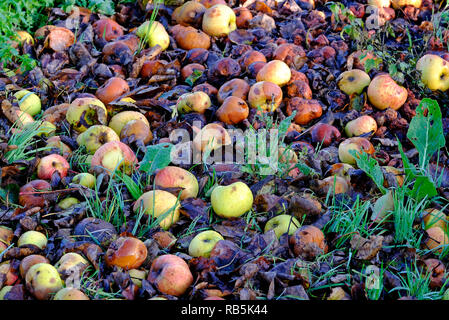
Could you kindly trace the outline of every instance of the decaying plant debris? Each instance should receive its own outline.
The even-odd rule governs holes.
[[[198,299],[253,300],[257,299],[344,300],[449,299],[447,209],[449,197],[448,144],[449,11],[444,1],[374,1],[252,0],[138,1],[117,2],[107,13],[97,8],[55,7],[42,10],[48,21],[8,42],[21,55],[38,62],[27,69],[17,56],[4,62],[0,80],[1,115],[0,120],[0,298],[5,300],[50,299]],[[279,148],[278,170],[266,174],[269,163],[210,163],[211,151],[231,144],[234,157],[247,155],[248,149],[238,144],[224,129],[276,130]],[[200,164],[170,164],[170,151],[184,147],[204,151]],[[202,255],[193,246],[205,230],[215,242]],[[176,286],[165,283],[164,268],[176,270]],[[236,27],[228,31],[228,21],[213,20],[222,15],[236,16]],[[171,132],[182,129],[193,139],[187,142],[172,137]],[[110,149],[119,150],[122,161],[118,164],[105,155]],[[213,140],[192,138],[199,133],[213,132]],[[42,271],[54,278],[47,282],[38,275]]]

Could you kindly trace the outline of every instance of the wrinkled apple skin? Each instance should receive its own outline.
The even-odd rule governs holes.
[[[150,26],[150,21],[147,21],[139,27],[136,32],[137,36],[142,39],[148,43],[149,47],[153,47],[158,45],[163,49],[161,50],[165,50],[169,47],[170,41],[169,36],[163,25],[159,21],[154,21]]]
[[[418,60],[416,66],[417,70],[421,72],[421,80],[429,89],[434,91],[437,90],[445,91],[449,89],[449,62],[438,56],[433,54],[426,54]]]
[[[169,254],[166,254],[155,259],[152,264],[148,277],[148,281],[156,286],[159,291],[165,294],[176,296],[182,296],[193,283],[193,276],[186,262],[181,258],[177,256]]]
[[[89,266],[89,262],[85,258],[79,254],[74,252],[70,252],[63,255],[55,265],[61,277],[64,279],[71,275],[75,270],[81,274]]]
[[[190,256],[197,257],[201,256],[206,258],[210,258],[210,253],[217,242],[224,239],[221,234],[213,230],[208,230],[200,233],[195,236],[191,241],[189,245],[188,251]]]
[[[85,146],[88,153],[93,154],[103,145],[108,142],[113,141],[120,141],[120,139],[116,132],[111,128],[107,126],[103,125],[93,125],[79,135],[76,140],[79,145]]]
[[[374,118],[370,116],[366,115],[364,115],[351,121],[346,124],[345,128],[345,132],[348,137],[359,136],[363,134],[371,132],[374,133],[377,131],[377,124]]]
[[[160,221],[160,226],[165,230],[169,229],[172,224],[178,222],[180,213],[179,211],[180,207],[177,197],[170,193],[166,191],[160,190],[153,190],[143,194],[135,203],[133,208],[134,212],[138,213],[141,206],[145,213],[151,216],[155,219],[162,215],[167,214],[165,218]],[[154,201],[154,207],[152,206]]]
[[[286,214],[282,214],[277,216],[276,216],[271,219],[266,223],[264,231],[265,233],[269,231],[270,230],[274,230],[275,234],[276,234],[277,238],[280,238],[283,234],[288,232],[288,235],[292,235],[298,228],[300,225],[299,221],[294,217],[290,215]]]
[[[189,198],[193,198],[197,197],[199,189],[198,181],[194,175],[188,171],[184,169],[178,167],[172,166],[167,166],[159,171],[156,175],[154,181],[156,186],[164,188],[182,188],[182,192],[180,198],[182,200]]]
[[[113,141],[105,144],[98,149],[93,156],[91,162],[91,168],[98,166],[102,167],[106,169],[112,173],[115,169],[122,171],[126,174],[130,174],[132,172],[133,166],[137,164],[137,159],[133,151],[125,144],[121,142],[117,141]]]
[[[51,298],[52,294],[57,292],[63,287],[63,283],[56,268],[51,265],[47,263],[40,263],[31,267],[26,274],[25,278],[27,290],[32,294],[33,294],[36,299],[41,300],[48,300]]]
[[[239,217],[248,211],[252,208],[253,200],[253,195],[250,189],[245,183],[241,182],[236,182],[227,186],[217,186],[212,192],[211,197],[211,201],[212,207],[215,213],[219,216],[225,218],[235,218]]]
[[[236,16],[234,12],[231,8],[226,5],[221,4],[217,4],[207,9],[203,17],[202,28],[204,32],[211,36],[219,37],[228,35],[231,32],[236,29]]]
[[[361,94],[366,87],[370,84],[371,80],[368,74],[362,70],[356,69],[351,70],[343,72],[337,80],[338,85],[341,91],[342,91],[348,95],[357,94]]]
[[[397,110],[404,104],[407,99],[408,94],[406,89],[398,84],[393,80],[389,74],[380,74],[375,77],[371,82],[369,86],[367,91],[369,100],[377,109],[382,110],[389,108]]]

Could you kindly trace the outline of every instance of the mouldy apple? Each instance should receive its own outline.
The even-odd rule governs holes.
[[[96,180],[95,176],[89,173],[79,173],[73,177],[72,182],[73,183],[81,185],[91,189],[95,187],[96,181]]]
[[[12,285],[16,283],[19,277],[16,269],[9,260],[5,261],[0,264],[0,275],[2,278],[2,285]]]
[[[74,252],[68,252],[63,255],[55,265],[55,266],[63,280],[70,276],[75,272],[77,272],[80,274],[89,266],[89,262],[85,258],[79,254]]]
[[[62,142],[59,136],[53,136],[47,139],[47,141],[46,146],[51,148],[54,149],[58,149],[60,153],[64,158],[68,159],[72,153],[72,151],[68,145]]]
[[[182,296],[193,283],[193,276],[186,262],[181,258],[175,255],[167,254],[155,259],[152,264],[150,270],[148,277],[148,281],[157,287],[157,288],[161,293],[176,296]]]
[[[171,166],[167,166],[159,171],[154,178],[154,182],[157,187],[164,188],[180,188],[181,190],[180,200],[197,197],[199,189],[198,182],[195,176],[190,172],[186,170],[179,167]]]
[[[217,242],[224,239],[221,234],[213,230],[209,230],[198,233],[192,240],[189,245],[188,251],[190,256],[197,257],[201,256],[206,258],[210,258],[210,253]]]
[[[382,110],[389,108],[394,110],[398,110],[405,102],[408,96],[407,89],[399,85],[393,80],[389,74],[380,74],[375,77],[371,82],[369,86],[367,91],[369,100],[377,109]]]
[[[54,295],[53,300],[91,300],[80,290],[75,288],[71,288],[67,287],[69,288],[64,288],[60,290]]]
[[[43,250],[46,247],[47,243],[47,238],[43,233],[31,230],[24,233],[19,237],[17,244],[18,247],[31,244]]]
[[[211,194],[211,204],[214,211],[218,216],[225,218],[236,218],[242,215],[251,209],[253,204],[253,196],[252,192],[248,186],[244,183],[239,181],[231,184],[227,186],[218,186],[214,188]]]
[[[47,263],[40,263],[31,267],[26,274],[25,280],[27,289],[36,299],[41,300],[49,300],[53,294],[59,291],[63,287],[63,283],[56,268],[51,265]]]
[[[125,144],[121,142],[117,141],[112,141],[105,144],[98,149],[93,156],[91,162],[91,168],[100,167],[106,169],[109,174],[111,174],[116,170],[121,171],[126,174],[131,174],[134,165],[138,163],[137,159],[133,151]]]
[[[202,4],[196,1],[186,1],[183,5],[178,7],[174,10],[172,15],[172,19],[176,21],[176,23],[180,24],[184,26],[192,26],[199,27],[201,24],[203,15],[206,9]]]
[[[121,237],[111,243],[105,255],[105,261],[108,266],[116,266],[122,268],[126,270],[138,268],[141,266],[147,257],[147,248],[144,243],[140,240],[136,238],[130,237]]]
[[[180,96],[177,100],[176,107],[180,113],[184,113],[195,112],[202,114],[211,106],[211,101],[208,95],[201,91],[190,93],[186,93]]]
[[[288,235],[292,235],[300,226],[300,224],[298,220],[294,217],[290,215],[285,214],[281,214],[272,218],[266,223],[264,231],[265,233],[273,229],[275,233],[278,238],[280,238],[284,233],[288,233]]]
[[[39,194],[40,191],[51,191],[51,184],[44,180],[33,180],[20,188],[19,193],[19,204],[26,209],[35,207],[39,207],[43,208],[48,202],[44,194]]]
[[[32,116],[33,116],[41,112],[41,99],[34,93],[30,91],[26,90],[17,91],[14,95],[18,102],[20,110],[27,113]]]
[[[98,20],[92,25],[94,31],[98,38],[103,39],[109,42],[110,41],[115,39],[121,36],[123,36],[123,30],[121,26],[116,22],[113,20],[109,18],[105,18]]]
[[[70,168],[69,164],[65,158],[57,154],[51,154],[40,159],[37,169],[37,175],[39,179],[43,179],[50,180],[55,172],[58,172],[61,178],[67,177],[67,173]]]
[[[153,190],[143,194],[135,203],[133,209],[137,213],[141,211],[141,207],[143,211],[154,219],[161,219],[159,225],[165,230],[169,229],[171,225],[179,220],[180,208],[180,204],[177,197],[170,193],[166,191],[160,190]]]
[[[133,120],[140,120],[142,121],[150,127],[150,125],[148,121],[144,115],[139,112],[135,111],[123,111],[113,116],[110,121],[108,125],[111,128],[120,136],[121,132],[127,123]]]
[[[445,60],[439,56],[432,54],[426,54],[418,60],[416,66],[417,70],[421,72],[421,81],[431,90],[438,90],[445,91],[449,89],[449,62]]]
[[[320,123],[316,125],[312,129],[311,133],[312,141],[315,143],[321,144],[325,147],[330,146],[333,141],[338,140],[340,139],[341,135],[339,130],[335,127],[331,125],[324,123]]]
[[[350,152],[350,150],[354,150],[359,153],[364,152],[368,153],[370,155],[374,154],[375,150],[373,146],[370,141],[364,138],[358,137],[353,137],[347,139],[340,143],[338,150],[339,158],[341,162],[353,165],[357,164],[356,163],[356,159]]]
[[[341,91],[342,91],[348,95],[357,94],[361,94],[365,87],[369,86],[371,80],[368,74],[362,70],[356,69],[351,70],[343,72],[337,79],[337,83]]]
[[[149,22],[151,21],[147,21],[141,25],[136,31],[136,35],[144,41],[151,47],[158,45],[163,49],[161,50],[166,50],[170,43],[170,39],[168,34],[166,30],[162,24],[157,21]]]
[[[256,79],[258,82],[263,81],[268,81],[276,84],[281,87],[285,85],[290,81],[291,77],[291,71],[289,67],[285,62],[278,60],[272,60],[266,64],[261,68],[257,74]]]
[[[185,27],[180,25],[175,25],[171,30],[174,39],[179,47],[185,50],[189,50],[201,48],[204,49],[209,49],[211,44],[211,40],[209,35],[202,31],[190,26]]]
[[[217,98],[218,102],[223,103],[224,103],[225,99],[230,98],[228,97],[234,96],[246,101],[250,87],[246,81],[242,79],[236,78],[234,79],[230,80],[223,84],[219,89],[217,94]]]
[[[76,140],[79,145],[85,147],[88,153],[93,154],[103,145],[111,141],[120,141],[120,139],[116,132],[111,128],[107,126],[103,125],[93,125],[85,131],[78,135]]]
[[[85,98],[77,98],[72,102],[67,110],[66,116],[66,120],[71,124],[76,131],[81,132],[86,131],[88,127],[97,124],[106,124],[107,118],[107,111],[105,106],[102,101],[98,99],[90,97]]]
[[[358,136],[371,132],[372,132],[373,135],[377,130],[377,123],[373,117],[366,115],[364,115],[360,117],[348,122],[345,127],[345,132],[348,137]]]
[[[251,107],[256,109],[260,108],[264,111],[272,112],[276,110],[280,104],[283,96],[281,88],[278,85],[268,81],[261,81],[263,82],[258,82],[251,86],[248,95],[248,102]]]
[[[202,24],[202,28],[204,32],[211,36],[219,37],[228,35],[231,32],[236,29],[236,16],[234,12],[231,8],[226,5],[221,4],[217,4],[207,9],[204,14]]]
[[[295,255],[307,260],[313,260],[319,255],[327,253],[328,249],[323,232],[318,228],[314,226],[310,225],[306,225],[296,230],[294,234],[291,236],[289,241]]]

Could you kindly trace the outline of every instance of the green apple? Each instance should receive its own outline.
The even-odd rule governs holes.
[[[77,199],[73,197],[67,197],[59,202],[58,205],[60,208],[64,210],[69,208],[81,202]]]
[[[224,240],[220,233],[212,230],[208,230],[200,233],[194,237],[191,241],[189,245],[188,251],[190,256],[197,257],[201,256],[206,258],[210,258],[210,253],[214,247],[217,242],[221,240]]]
[[[120,139],[116,132],[111,128],[107,126],[103,125],[93,125],[85,131],[78,135],[77,139],[77,143],[81,146],[85,146],[88,153],[93,154],[103,145],[111,141],[120,141]]]
[[[72,180],[73,183],[81,185],[91,189],[95,187],[96,181],[96,180],[95,176],[89,173],[80,173],[76,175],[75,175]]]
[[[346,124],[345,128],[345,132],[348,137],[358,136],[371,132],[374,134],[377,130],[377,124],[376,120],[372,117],[367,115],[364,115],[351,121]]]
[[[426,54],[418,60],[416,66],[417,70],[421,72],[421,80],[429,89],[434,90],[438,90],[445,91],[449,89],[449,62],[438,56],[433,54]]]
[[[163,51],[167,49],[170,43],[169,35],[164,27],[160,22],[156,21],[151,22],[147,21],[137,29],[136,33],[139,38],[143,39],[143,41],[147,42],[150,47],[155,47],[153,46],[159,45]]]
[[[17,243],[18,247],[29,244],[35,245],[41,249],[45,248],[47,244],[47,238],[43,233],[35,231],[27,231],[20,236]]]
[[[265,233],[273,229],[275,233],[278,238],[283,234],[288,232],[288,235],[292,235],[298,228],[300,225],[299,221],[294,217],[290,215],[286,214],[283,214],[276,216],[271,219],[266,223],[264,231]]]
[[[239,217],[252,208],[253,200],[253,195],[251,190],[245,183],[241,182],[236,182],[227,186],[218,186],[213,189],[211,196],[211,201],[212,207],[215,213],[219,216],[225,218],[235,218]]]
[[[26,90],[17,91],[14,95],[18,102],[20,110],[27,113],[32,116],[33,116],[41,112],[41,101],[39,97],[34,93],[30,91]]]
[[[55,134],[56,130],[56,126],[52,123],[48,121],[45,121],[39,126],[37,135],[40,136],[45,136],[47,137],[52,136]]]
[[[357,94],[361,94],[365,87],[369,86],[371,79],[367,73],[359,69],[355,69],[343,72],[337,79],[337,83],[341,91],[342,91],[348,95]]]

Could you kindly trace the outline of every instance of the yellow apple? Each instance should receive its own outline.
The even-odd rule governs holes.
[[[164,229],[169,229],[172,224],[176,223],[179,219],[180,211],[180,205],[176,196],[166,191],[160,190],[152,190],[143,194],[135,203],[133,208],[134,212],[138,213],[141,207],[145,214],[147,214],[155,219],[157,218],[162,220],[158,224]],[[161,216],[165,216],[165,218],[160,218]]]
[[[166,30],[162,24],[157,21],[149,22],[151,21],[147,21],[138,28],[136,32],[137,36],[145,41],[151,47],[158,45],[163,49],[161,50],[166,50],[170,43],[170,39],[168,34]]]
[[[228,35],[231,32],[236,29],[236,16],[234,12],[231,8],[226,5],[222,4],[217,4],[209,8],[208,8],[204,14],[202,24],[202,28],[205,33],[211,36],[219,37]]]
[[[72,182],[73,183],[81,185],[91,189],[95,187],[96,181],[96,180],[95,176],[89,173],[79,173],[73,177]]]
[[[416,66],[417,70],[421,72],[421,80],[429,89],[434,90],[438,90],[445,91],[449,89],[449,62],[438,56],[433,54],[426,54],[418,60]]]
[[[221,234],[215,231],[211,230],[207,230],[200,233],[194,237],[191,241],[189,245],[188,251],[190,256],[197,257],[201,256],[206,258],[210,258],[210,253],[214,247],[217,242],[224,239]]]
[[[30,91],[26,90],[17,91],[14,95],[18,102],[20,110],[27,113],[32,116],[33,116],[41,112],[41,99],[34,93]]]
[[[213,189],[211,196],[211,204],[214,211],[218,216],[225,218],[235,218],[239,217],[252,208],[253,200],[253,195],[251,190],[245,183],[241,182],[236,182],[227,186],[218,186]]]
[[[367,73],[359,69],[351,69],[353,70],[343,72],[338,78],[337,82],[340,89],[342,91],[348,95],[357,94],[361,94],[365,87],[369,86],[371,79]]]
[[[18,247],[25,245],[31,244],[36,246],[40,248],[40,249],[44,249],[46,247],[47,243],[47,238],[43,233],[31,230],[24,233],[20,236],[17,243]]]
[[[276,216],[271,219],[266,223],[264,231],[265,233],[269,231],[270,230],[274,230],[275,234],[279,239],[283,234],[288,232],[288,235],[292,235],[298,228],[300,225],[299,221],[294,217],[290,215],[286,214],[283,214]]]
[[[78,135],[77,139],[77,143],[81,146],[85,146],[88,153],[93,154],[103,145],[111,141],[120,141],[120,139],[116,132],[111,128],[107,126],[103,125],[93,125],[85,131]]]

